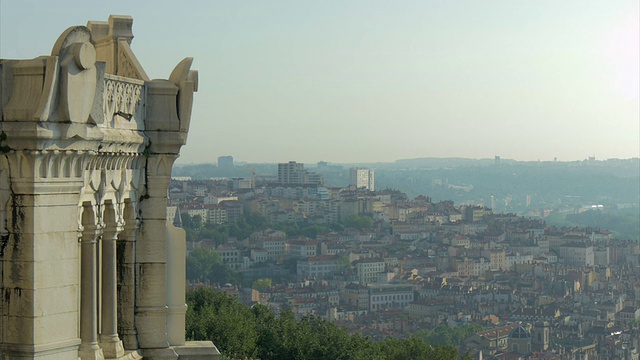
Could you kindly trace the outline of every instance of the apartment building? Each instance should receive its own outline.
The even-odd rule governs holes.
[[[413,287],[410,285],[403,285],[389,284],[387,285],[373,285],[369,286],[369,293],[370,297],[369,302],[370,306],[369,311],[378,311],[388,309],[404,309],[408,304],[413,302],[414,296]]]
[[[565,263],[577,266],[584,266],[589,267],[594,266],[595,262],[595,254],[593,246],[582,243],[567,243],[559,247],[559,257],[564,259]]]
[[[351,168],[349,171],[350,185],[354,185],[358,189],[363,188],[370,191],[374,191],[375,189],[374,185],[375,181],[374,171],[373,169],[359,168]]]
[[[302,277],[323,278],[336,271],[338,267],[338,257],[334,255],[320,255],[310,257],[297,261],[297,276]]]
[[[373,283],[377,281],[379,275],[385,271],[386,267],[384,261],[381,259],[362,259],[355,262],[356,272],[359,282],[363,284]]]

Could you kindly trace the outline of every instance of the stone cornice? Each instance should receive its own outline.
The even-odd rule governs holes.
[[[83,178],[85,171],[98,171],[103,170],[107,171],[140,170],[144,165],[145,156],[141,153],[107,152],[64,150],[35,151],[29,150],[16,151],[12,150],[4,154],[12,179],[52,180],[59,179],[77,180]]]

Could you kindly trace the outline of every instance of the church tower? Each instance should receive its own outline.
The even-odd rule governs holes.
[[[534,351],[542,351],[547,350],[549,346],[550,336],[550,327],[548,322],[537,322],[533,328],[533,332],[532,347]]]

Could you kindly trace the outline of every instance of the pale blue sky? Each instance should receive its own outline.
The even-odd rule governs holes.
[[[193,55],[200,77],[190,135],[179,162],[215,162],[218,156],[230,154],[238,161],[265,162],[299,161],[370,162],[422,157],[457,157],[484,158],[496,155],[519,160],[579,160],[595,155],[597,159],[640,157],[639,1],[635,0],[593,1],[477,1],[198,1],[181,3],[174,1],[113,1],[92,3],[72,1],[34,1],[0,0],[0,58],[28,58],[49,54],[57,37],[69,26],[86,24],[86,20],[106,20],[111,13],[134,16],[134,51],[151,78],[165,78],[182,58]]]

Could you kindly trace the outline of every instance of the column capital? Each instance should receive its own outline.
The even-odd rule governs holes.
[[[98,238],[103,235],[104,231],[104,227],[101,223],[96,225],[81,225],[78,230],[78,234],[79,242],[86,243],[96,243]]]

